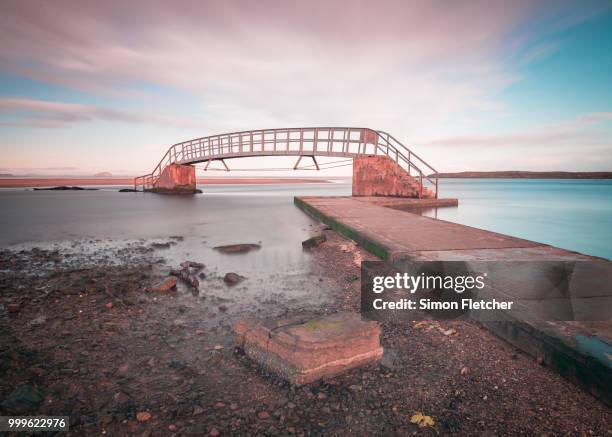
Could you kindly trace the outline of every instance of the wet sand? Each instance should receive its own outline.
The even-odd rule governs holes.
[[[0,402],[10,398],[14,388],[25,385],[34,387],[41,400],[29,414],[70,415],[71,431],[66,435],[324,435],[477,435],[608,435],[612,421],[612,411],[588,394],[478,326],[468,322],[438,322],[410,325],[383,325],[382,343],[388,354],[382,363],[353,371],[333,379],[296,388],[263,371],[233,348],[232,322],[243,314],[261,315],[300,312],[312,314],[359,310],[359,263],[374,257],[328,229],[326,242],[311,251],[315,267],[308,281],[330,291],[326,302],[287,300],[281,288],[289,279],[280,274],[270,281],[270,292],[248,308],[235,309],[249,282],[232,287],[223,282],[223,266],[206,265],[198,293],[181,283],[177,291],[154,293],[148,290],[177,266],[165,259],[166,250],[145,239],[125,244],[124,248],[96,248],[97,241],[74,242],[69,249],[49,250],[0,251],[0,364],[4,377],[0,379]],[[434,418],[434,428],[421,428],[409,421],[417,410]],[[146,421],[137,421],[139,411],[151,414]],[[166,243],[180,246],[180,237]]]
[[[66,186],[109,185],[125,185],[132,186],[134,182],[133,178],[0,178],[0,188],[39,187]],[[265,184],[296,184],[319,183],[328,183],[329,181],[325,179],[295,178],[251,178],[229,177],[218,177],[214,178],[198,178],[196,183],[206,185],[231,185],[246,184],[250,185]]]

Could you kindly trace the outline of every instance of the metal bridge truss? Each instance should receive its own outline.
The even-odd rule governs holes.
[[[134,188],[150,189],[154,187],[165,167],[171,164],[182,164],[187,165],[206,162],[206,169],[211,161],[220,160],[227,168],[224,159],[259,156],[299,156],[295,170],[301,157],[325,156],[330,157],[348,157],[352,158],[367,155],[387,156],[408,172],[420,185],[422,198],[423,188],[427,188],[438,198],[438,172],[430,165],[388,133],[383,131],[366,128],[344,127],[309,127],[253,130],[209,136],[178,143],[170,147],[151,173],[134,178]]]

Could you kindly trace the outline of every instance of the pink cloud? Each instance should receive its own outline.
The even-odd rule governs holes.
[[[176,126],[193,126],[198,125],[195,121],[188,119],[154,113],[148,113],[140,111],[132,111],[96,106],[70,103],[56,102],[24,98],[0,98],[0,114],[9,117],[9,121],[5,121],[0,124],[15,126],[46,127],[52,128],[64,126],[73,123],[103,120],[115,122],[134,123],[166,124]]]
[[[474,136],[459,136],[456,132],[466,132],[474,113],[501,114],[506,110],[497,97],[502,90],[520,78],[507,59],[524,48],[528,36],[515,31],[533,21],[545,10],[563,9],[565,3],[544,4],[533,1],[309,1],[129,1],[67,1],[41,2],[4,0],[0,17],[0,71],[112,98],[117,102],[116,107],[44,101],[34,98],[1,98],[0,109],[4,124],[32,127],[62,127],[99,120],[121,123],[121,130],[133,123],[141,139],[130,143],[134,156],[145,150],[153,162],[168,145],[162,141],[178,141],[198,136],[242,129],[300,125],[362,125],[387,130],[403,140],[419,138],[422,144],[446,143],[422,152],[442,168],[454,163],[454,158],[438,152],[459,138],[477,144],[533,140],[535,135],[553,144],[555,132],[517,133],[514,138],[493,138],[480,133],[477,121]],[[145,83],[188,97],[188,109],[170,107],[163,97],[147,93]],[[160,140],[147,137],[141,124],[180,127]],[[548,55],[555,46],[539,46],[526,53],[524,62]],[[16,151],[21,140],[12,140]],[[55,142],[65,144],[59,133]],[[583,7],[586,15],[593,7]],[[131,155],[125,165],[133,165]]]

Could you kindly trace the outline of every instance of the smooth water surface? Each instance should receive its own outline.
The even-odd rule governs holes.
[[[0,247],[24,243],[58,242],[76,239],[135,239],[166,238],[171,235],[184,235],[189,245],[206,241],[206,247],[222,244],[262,241],[263,249],[246,258],[247,262],[267,264],[268,268],[277,269],[288,263],[300,261],[302,256],[300,241],[308,236],[314,222],[293,205],[293,195],[350,195],[350,183],[327,184],[263,185],[214,185],[202,187],[206,194],[195,196],[166,196],[137,193],[118,193],[116,187],[93,191],[72,192],[9,190],[0,190]],[[458,208],[442,208],[424,213],[438,218],[545,243],[591,255],[612,258],[612,180],[453,179],[443,179],[440,184],[440,197],[458,197]]]
[[[459,208],[438,208],[437,218],[485,229],[548,244],[570,250],[606,258],[612,258],[612,180],[557,180],[535,179],[445,179],[440,182],[440,197],[455,197],[459,199]],[[434,216],[433,212],[426,215]]]

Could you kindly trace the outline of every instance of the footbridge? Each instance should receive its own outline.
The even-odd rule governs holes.
[[[438,198],[438,172],[416,154],[387,132],[367,128],[345,127],[309,127],[253,130],[214,135],[195,139],[175,144],[169,148],[152,172],[134,179],[135,190],[172,193],[177,192],[194,192],[196,183],[194,163],[206,163],[205,170],[212,161],[219,161],[229,170],[225,160],[244,157],[267,156],[297,156],[296,170],[302,158],[311,158],[318,171],[317,156],[353,158],[353,196],[390,196],[424,198]]]

